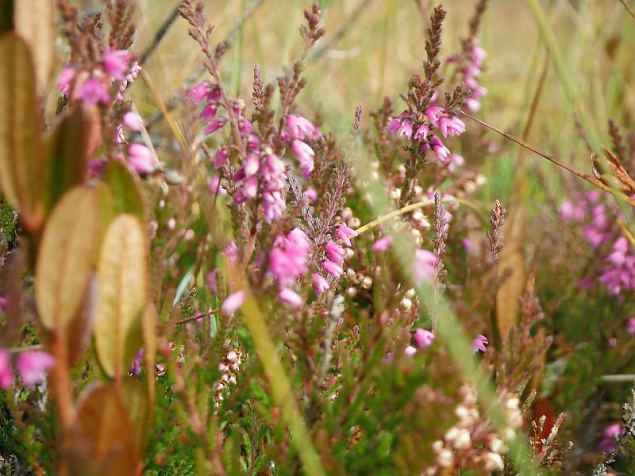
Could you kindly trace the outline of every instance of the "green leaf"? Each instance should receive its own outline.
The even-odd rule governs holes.
[[[117,217],[111,224],[106,233],[101,250],[98,267],[98,298],[94,336],[98,358],[106,374],[111,377],[120,378],[124,375],[135,354],[142,345],[141,313],[147,301],[146,236],[142,223],[134,215],[124,214]]]
[[[72,475],[92,476],[103,475],[137,475],[138,456],[133,423],[116,389],[113,385],[98,384],[87,389],[78,402],[78,412],[69,436],[69,457]]]
[[[24,41],[12,33],[8,33],[0,38],[0,184],[11,205],[21,212],[23,221],[28,230],[38,232],[43,222],[44,210],[42,198],[43,173],[42,160],[42,149],[40,137],[40,123],[36,95],[35,73],[29,50]]]
[[[45,145],[48,159],[44,181],[46,195],[45,200],[46,209],[51,210],[57,201],[69,188],[84,183],[87,176],[90,143],[94,135],[94,124],[88,111],[79,107],[65,114],[45,140]]]
[[[100,242],[99,237],[100,222],[97,196],[94,190],[84,187],[76,187],[65,194],[55,208],[44,230],[37,260],[36,271],[36,302],[41,322],[47,328],[64,328],[77,314],[84,300]]]
[[[114,207],[116,213],[128,213],[136,216],[143,221],[145,221],[146,213],[146,207],[141,188],[140,182],[136,174],[124,163],[120,161],[110,161],[105,168],[103,178],[110,188],[112,194]]]

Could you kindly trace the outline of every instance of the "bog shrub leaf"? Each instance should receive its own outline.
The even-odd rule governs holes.
[[[15,31],[23,38],[30,48],[34,62],[38,91],[43,94],[53,69],[54,61],[55,30],[54,25],[55,6],[53,1],[31,0],[18,0],[14,5]]]
[[[113,206],[116,213],[128,213],[137,216],[140,220],[145,220],[145,203],[141,189],[141,186],[137,175],[133,173],[127,165],[119,161],[111,161],[107,165],[104,171],[104,179],[111,191],[113,202]]]
[[[37,106],[35,76],[34,68],[28,47],[23,40],[12,33],[8,33],[0,38],[0,184],[11,205],[21,212],[24,224],[31,231],[38,231],[44,218],[44,208],[42,200],[42,154],[40,138],[40,121]]]
[[[80,307],[85,300],[85,295],[94,265],[99,243],[99,212],[97,196],[94,190],[84,187],[75,187],[65,194],[55,208],[44,230],[36,267],[36,302],[41,322],[46,328],[65,327],[77,314]]]
[[[137,468],[138,453],[135,440],[133,423],[115,387],[111,385],[98,384],[87,389],[81,398],[78,407],[77,417],[70,433],[71,460],[71,475],[135,475]]]
[[[61,119],[52,132],[45,140],[45,144],[47,155],[47,165],[44,179],[46,196],[45,203],[47,210],[52,209],[56,202],[65,191],[74,186],[82,184],[86,180],[88,162],[90,155],[89,144],[93,135],[94,123],[86,109],[80,107],[72,110]]]
[[[122,377],[135,354],[142,345],[141,314],[146,302],[147,294],[146,253],[146,236],[141,222],[134,215],[124,214],[116,217],[107,230],[101,250],[98,267],[98,296],[94,337],[98,358],[106,374],[112,377]]]

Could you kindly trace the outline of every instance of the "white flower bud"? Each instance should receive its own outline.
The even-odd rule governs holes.
[[[501,454],[505,452],[506,450],[504,442],[499,438],[497,437],[493,437],[489,444],[489,446],[492,452]]]
[[[403,298],[400,304],[403,310],[408,311],[410,311],[412,308],[413,304],[411,300],[407,298]]]
[[[492,452],[488,452],[485,457],[485,469],[489,471],[502,470],[504,469],[504,463],[502,458],[500,454]]]
[[[442,467],[449,467],[453,465],[454,459],[454,455],[452,451],[448,449],[442,449],[437,456],[437,464]]]

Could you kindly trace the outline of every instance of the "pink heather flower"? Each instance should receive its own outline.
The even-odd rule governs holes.
[[[414,356],[417,352],[417,349],[413,346],[409,345],[405,348],[405,352],[406,356],[410,357]]]
[[[7,300],[5,297],[1,296],[0,297],[0,312],[4,311],[4,308],[5,310],[7,304]]]
[[[303,194],[303,195],[310,203],[314,202],[317,198],[317,192],[314,188],[310,187]]]
[[[481,107],[481,102],[476,99],[472,97],[471,97],[466,100],[466,105],[471,112],[475,112],[479,111]]]
[[[308,260],[311,249],[311,245],[309,239],[305,233],[298,228],[295,228],[285,236],[283,235],[278,236],[274,242],[274,245],[269,254],[269,263],[268,272],[279,282],[281,286],[289,286],[294,284],[298,277],[302,276],[308,272]]]
[[[434,152],[439,160],[444,163],[446,162],[450,155],[450,151],[443,143],[438,137],[434,136],[430,139],[430,143]]]
[[[65,95],[68,95],[71,83],[75,76],[75,69],[71,67],[65,67],[61,72],[58,79],[57,84],[58,89]]]
[[[31,386],[40,383],[44,380],[47,371],[54,366],[54,358],[45,352],[34,350],[27,350],[19,353],[17,358],[16,365],[17,370],[25,386]]]
[[[428,119],[433,126],[438,127],[440,119],[444,116],[444,112],[443,108],[435,105],[431,105],[426,109],[425,113]]]
[[[614,423],[609,425],[604,429],[603,433],[603,437],[597,448],[604,452],[609,452],[615,445],[617,439],[622,431],[622,426],[618,423]]]
[[[389,122],[387,126],[387,130],[389,133],[393,135],[398,132],[398,131],[401,126],[401,120],[398,118],[392,118]]]
[[[337,278],[341,277],[342,273],[343,275],[343,270],[341,266],[334,262],[327,260],[325,260],[322,264],[322,268],[329,274]]]
[[[228,317],[231,316],[243,305],[245,299],[245,295],[244,291],[240,290],[229,295],[224,301],[221,307],[222,314]]]
[[[198,84],[194,86],[187,92],[186,96],[192,101],[197,104],[209,99],[210,94],[211,90],[211,84],[205,81]]]
[[[631,335],[635,333],[635,317],[629,317],[627,321],[627,331],[629,335]]]
[[[451,136],[456,136],[460,135],[465,132],[466,128],[465,123],[457,117],[453,116],[451,117],[445,116],[440,119],[439,123],[439,127],[444,137]]]
[[[411,120],[407,119],[402,119],[399,131],[399,136],[401,137],[405,137],[409,139],[412,137],[413,131],[413,124]]]
[[[291,133],[292,137],[296,139],[313,138],[316,136],[316,132],[319,136],[319,132],[315,126],[308,120],[302,116],[298,115],[288,115],[286,119],[286,123],[287,127]]]
[[[134,143],[129,145],[128,154],[128,161],[137,172],[143,174],[149,173],[155,170],[156,166],[154,158],[150,150],[145,145]]]
[[[218,271],[219,270],[215,269],[212,271],[207,273],[206,276],[206,281],[211,293],[215,295],[218,291],[217,282],[217,277]]]
[[[436,336],[435,336],[434,332],[424,329],[420,328],[415,331],[414,335],[414,339],[419,348],[424,349],[432,345],[434,341]]]
[[[631,292],[635,290],[635,250],[629,244],[625,237],[619,237],[613,245],[612,251],[605,262],[605,266],[601,273],[600,280],[606,287],[609,293],[615,295],[619,295],[623,291]]]
[[[319,295],[329,288],[329,284],[326,278],[316,272],[312,274],[311,280],[313,287],[317,295]]]
[[[220,118],[215,118],[210,121],[203,132],[207,135],[210,135],[222,128],[227,123],[227,119],[226,118],[218,117]]]
[[[137,113],[131,112],[127,112],[123,118],[123,122],[125,126],[129,129],[133,131],[141,131],[144,125],[144,121]]]
[[[484,353],[486,352],[488,344],[488,340],[484,335],[480,334],[476,336],[472,342],[472,346],[473,352],[477,352],[480,351]]]
[[[110,97],[107,86],[102,79],[92,78],[87,80],[81,85],[77,94],[77,98],[88,105],[94,105],[99,103],[106,104],[110,103]]]
[[[325,249],[328,260],[332,261],[340,265],[344,264],[344,258],[346,253],[343,248],[332,241],[328,241],[325,246]]]
[[[381,238],[375,242],[372,246],[372,250],[375,252],[382,252],[387,250],[392,246],[393,240],[391,236],[388,235]]]
[[[299,296],[296,292],[289,288],[282,288],[277,296],[281,299],[280,300],[289,305],[297,308],[302,306],[304,302],[300,295]]]
[[[461,167],[465,164],[465,160],[463,156],[457,154],[453,154],[449,157],[448,170],[450,173],[454,173]]]
[[[585,211],[584,207],[579,204],[575,205],[570,201],[565,201],[560,205],[559,211],[561,218],[568,221],[582,221],[585,217]]]
[[[415,253],[413,272],[415,284],[418,286],[425,282],[430,282],[434,279],[435,271],[438,261],[437,255],[427,250],[417,249]]]
[[[314,166],[314,158],[313,160],[315,154],[313,150],[309,145],[302,141],[297,139],[294,139],[291,144],[291,151],[296,158],[298,159],[302,173],[305,177],[310,175],[313,170]]]
[[[218,169],[222,167],[227,163],[229,155],[229,151],[227,147],[220,147],[215,155],[213,164],[216,169]]]
[[[104,54],[103,60],[104,64],[104,68],[107,73],[117,80],[121,80],[125,78],[125,74],[129,68],[132,57],[130,53],[126,50],[107,50]]]
[[[428,126],[425,124],[421,124],[417,129],[414,135],[414,140],[420,142],[427,139],[428,135],[430,131]]]
[[[339,225],[336,232],[338,238],[348,246],[352,246],[350,239],[359,235],[356,231],[345,225]]]
[[[8,352],[4,349],[0,349],[0,389],[6,390],[10,387],[13,381],[13,374],[10,365],[10,357]]]
[[[214,195],[218,195],[223,196],[227,195],[227,190],[221,184],[220,177],[218,176],[212,176],[210,180],[209,186],[210,192]]]
[[[218,105],[215,103],[208,103],[202,110],[199,117],[204,120],[209,122],[210,121],[217,116],[216,115],[218,109]]]
[[[246,177],[250,177],[256,174],[260,167],[260,161],[257,155],[253,154],[249,154],[246,158],[243,164],[243,170]]]
[[[238,259],[238,249],[237,245],[235,241],[230,241],[226,246],[223,252],[223,255],[232,263],[237,263]]]

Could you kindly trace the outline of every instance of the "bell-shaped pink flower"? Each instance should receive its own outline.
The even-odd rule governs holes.
[[[156,164],[153,156],[150,150],[145,145],[134,143],[129,145],[128,154],[128,161],[138,173],[145,174],[153,172],[156,168]]]
[[[45,352],[36,350],[28,350],[19,353],[16,362],[16,367],[21,379],[25,386],[31,386],[42,382],[45,378],[46,372],[53,367],[55,362],[52,356]]]
[[[105,71],[111,76],[117,80],[122,80],[124,79],[129,68],[132,57],[129,51],[125,50],[107,50],[104,54],[103,59]]]
[[[346,253],[344,249],[332,241],[328,241],[325,246],[326,255],[329,260],[341,265],[344,263],[344,258]]]
[[[352,246],[350,239],[359,235],[356,231],[345,225],[339,225],[336,232],[338,238],[348,246]]]
[[[426,348],[432,345],[434,341],[436,336],[435,336],[434,332],[424,329],[420,328],[415,331],[414,335],[414,339],[418,346],[422,349]]]
[[[302,116],[298,115],[288,115],[286,120],[286,124],[293,138],[299,139],[310,138],[314,138],[316,133],[317,129],[311,122]]]
[[[329,274],[337,278],[341,277],[342,273],[343,275],[343,270],[341,266],[334,262],[329,260],[325,260],[322,264],[322,268]]]
[[[481,334],[477,335],[472,342],[472,346],[473,352],[477,352],[479,351],[484,353],[487,351],[487,347],[489,343],[487,337]]]
[[[428,119],[433,126],[437,127],[441,118],[444,116],[444,112],[443,108],[435,105],[431,105],[426,109],[425,113]]]
[[[317,295],[319,295],[329,288],[329,284],[327,279],[320,274],[316,272],[317,273],[313,273],[311,279],[313,287]]]
[[[129,129],[133,131],[141,131],[144,125],[144,121],[137,113],[131,112],[127,112],[123,118],[123,122],[125,126]]]
[[[374,242],[372,246],[372,250],[375,252],[382,252],[387,250],[392,246],[393,240],[391,236],[388,235],[381,238]]]
[[[218,169],[222,167],[227,163],[229,155],[229,152],[228,148],[223,146],[224,147],[220,147],[215,155],[213,164],[216,169]]]
[[[293,307],[301,307],[304,302],[300,295],[299,296],[296,292],[289,288],[284,288],[280,290],[278,296],[281,301]]]

